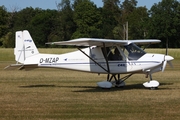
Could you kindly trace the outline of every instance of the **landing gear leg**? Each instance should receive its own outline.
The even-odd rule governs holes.
[[[108,81],[112,83],[115,87],[124,87],[125,85],[125,80],[126,80],[134,74],[130,74],[122,78],[121,79],[120,74],[112,74],[109,80]],[[112,81],[113,77],[115,81]]]
[[[130,74],[122,78],[120,78],[120,74],[108,74],[107,77],[107,81],[99,82],[97,84],[99,87],[104,88],[108,88],[108,89],[112,87],[114,85],[116,87],[124,87],[125,86],[125,82],[123,82],[129,78],[129,77],[133,75],[134,74]],[[113,78],[115,81],[112,81]]]
[[[149,78],[150,76],[150,81],[152,81],[152,75],[150,73]]]

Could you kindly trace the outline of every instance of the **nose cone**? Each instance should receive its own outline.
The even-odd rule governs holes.
[[[166,55],[165,58],[166,61],[170,61],[174,59],[172,56]]]

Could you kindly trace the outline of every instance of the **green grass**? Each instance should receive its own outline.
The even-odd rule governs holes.
[[[180,79],[179,81],[180,76],[179,72],[180,68],[179,63],[180,58],[179,56],[180,50],[176,49],[169,50],[169,54],[175,57],[174,63],[174,69],[171,69],[168,65],[164,73],[158,72],[160,73],[153,74],[153,78],[159,81],[161,85],[160,85],[158,90],[149,90],[144,88],[142,84],[143,83],[149,80],[143,75],[134,75],[126,81],[126,87],[122,88],[102,89],[97,87],[96,82],[102,81],[106,79],[106,75],[100,75],[88,73],[57,69],[37,69],[30,71],[7,70],[3,70],[4,67],[14,62],[13,49],[0,49],[0,90],[0,119],[5,120],[23,120],[27,119],[40,120],[59,119],[72,120],[85,120],[83,119],[92,120],[116,119],[129,120],[169,120],[171,119],[176,120],[180,119]],[[75,49],[40,49],[40,52],[49,53],[62,53],[68,51],[72,51]],[[163,53],[165,50],[157,49],[148,49],[148,51],[156,53]]]

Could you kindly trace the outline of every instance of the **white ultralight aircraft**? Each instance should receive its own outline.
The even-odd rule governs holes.
[[[64,45],[72,45],[77,47],[78,51],[68,53],[64,54],[44,54],[40,53],[35,45],[33,40],[27,30],[22,31],[17,31],[15,36],[16,42],[14,52],[17,63],[8,66],[5,68],[14,67],[18,67],[20,71],[22,69],[46,67],[47,68],[59,68],[75,70],[88,72],[102,74],[107,74],[107,80],[102,82],[98,82],[97,85],[102,88],[110,88],[113,86],[121,87],[126,85],[124,81],[134,74],[143,73],[141,74],[146,74],[146,77],[150,77],[149,81],[144,83],[143,85],[148,88],[152,88],[153,89],[159,87],[159,82],[152,79],[152,74],[160,71],[164,71],[167,63],[168,63],[172,66],[171,62],[174,58],[166,54],[157,54],[147,53],[136,45],[141,45],[157,43],[162,42],[159,40],[151,39],[145,40],[116,40],[106,39],[86,38],[82,38],[66,41],[48,43],[46,44]],[[124,77],[120,77],[120,74],[129,74]],[[80,49],[80,46],[87,46],[87,48]]]

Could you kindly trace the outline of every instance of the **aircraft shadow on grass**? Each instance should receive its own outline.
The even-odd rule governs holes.
[[[39,84],[35,85],[31,85],[23,86],[18,86],[21,88],[48,88],[50,87],[55,88],[53,87],[62,88],[79,88],[83,90],[75,90],[71,92],[107,92],[120,91],[129,90],[144,89],[148,89],[146,88],[141,84],[135,84],[127,85],[124,87],[119,87],[121,88],[114,87],[110,89],[106,89],[100,88],[97,86],[60,86],[49,84]],[[173,83],[161,83],[161,86],[164,86],[173,85]],[[169,89],[171,88],[159,88],[156,90],[164,90]]]
[[[57,87],[54,85],[47,85],[43,84],[39,84],[37,85],[33,85],[21,86],[18,87],[22,88],[38,88],[45,87],[43,88],[48,87]]]

